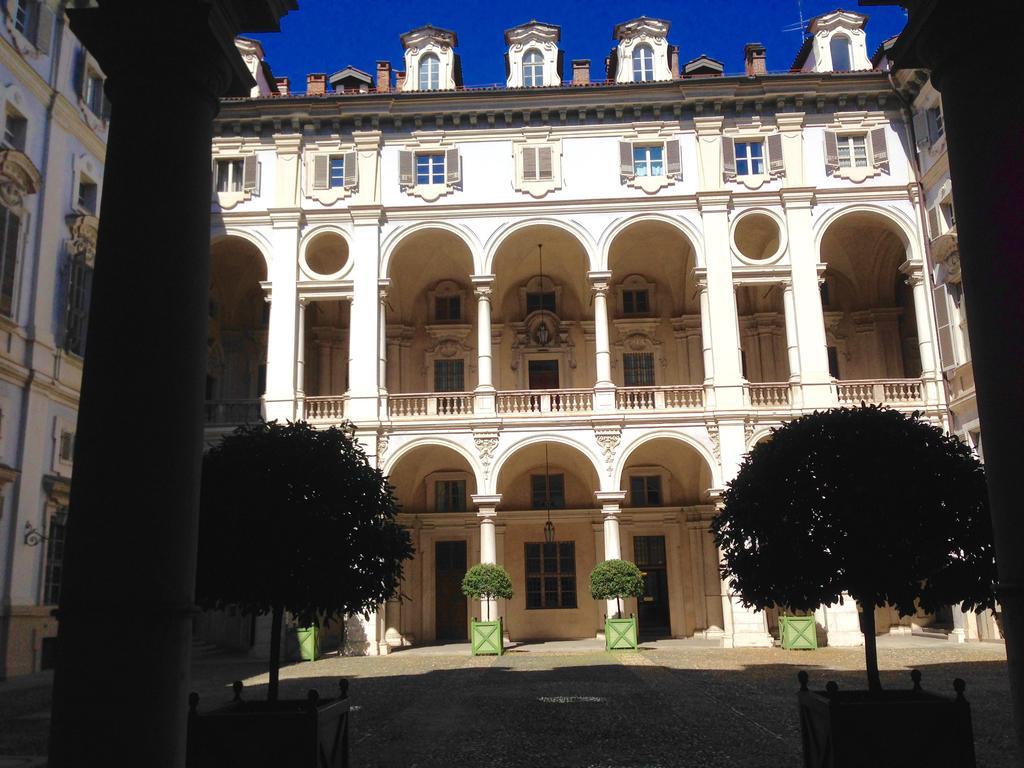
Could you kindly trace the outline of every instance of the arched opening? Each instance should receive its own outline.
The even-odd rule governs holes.
[[[433,228],[416,231],[399,242],[390,260],[389,275],[401,277],[392,281],[386,301],[387,339],[386,385],[389,393],[389,406],[395,415],[408,416],[446,414],[463,401],[453,395],[440,398],[401,398],[394,395],[414,393],[464,393],[472,390],[477,382],[476,301],[470,280],[473,264],[470,249],[462,239],[445,229]]]
[[[617,234],[609,247],[608,263],[612,276],[608,299],[610,326],[609,331],[613,382],[618,386],[628,388],[702,384],[704,380],[699,289],[694,276],[696,255],[691,243],[679,229],[664,221],[647,220],[633,223]],[[653,394],[644,392],[619,392],[620,407],[655,407]]]
[[[637,445],[626,457],[620,479],[620,488],[627,493],[622,505],[631,523],[620,532],[622,557],[636,563],[645,574],[645,595],[628,606],[628,610],[636,611],[641,635],[650,638],[662,636],[685,637],[722,628],[722,606],[717,551],[707,525],[715,512],[708,493],[713,481],[711,469],[704,457],[690,445],[672,437],[659,437]]]
[[[306,304],[300,318],[304,325],[301,337],[303,341],[302,393],[305,397],[306,417],[311,420],[330,419],[337,411],[335,404],[349,389],[349,361],[351,305],[347,300],[319,298]],[[335,278],[344,272],[349,263],[348,243],[341,234],[335,231],[325,231],[316,235],[305,245],[302,255],[303,279],[312,281]]]
[[[830,41],[830,50],[832,62],[832,70],[839,72],[851,71],[852,67],[852,63],[851,41],[847,36],[838,34],[832,37]]]
[[[267,333],[269,326],[270,307],[260,283],[266,280],[266,262],[260,250],[247,240],[236,236],[226,236],[211,243],[211,266],[208,313],[208,356],[205,394],[207,423],[225,425],[257,421],[261,414],[260,400],[266,388]]]
[[[526,87],[538,87],[544,85],[543,76],[543,57],[540,51],[534,49],[527,51],[523,58],[523,85]]]
[[[589,595],[588,576],[595,563],[605,558],[594,532],[594,525],[599,520],[594,493],[600,486],[596,468],[592,460],[579,448],[552,441],[522,446],[501,463],[497,478],[497,492],[502,495],[497,520],[505,526],[499,557],[509,572],[516,594],[506,605],[509,632],[512,639],[563,639],[593,637],[600,606]],[[552,529],[548,535],[545,524],[550,520]]]
[[[780,283],[738,285],[735,290],[740,339],[741,371],[745,380],[751,383],[780,383],[789,381],[790,372],[787,347],[783,287]]]
[[[653,49],[648,44],[640,44],[635,47],[632,52],[633,78],[634,82],[645,82],[654,80],[654,56]]]
[[[594,355],[587,352],[589,331],[583,326],[594,319],[587,276],[589,265],[586,249],[571,233],[552,225],[534,225],[515,231],[502,241],[493,260],[495,279],[492,295],[492,333],[495,339],[493,361],[493,381],[499,391],[497,406],[502,413],[531,412],[538,410],[570,410],[587,405],[573,396],[551,393],[569,388],[591,388],[596,379]],[[546,393],[530,395],[525,390]]]
[[[896,225],[880,214],[868,212],[854,212],[842,216],[830,224],[821,241],[820,260],[827,265],[821,292],[830,367],[833,377],[843,380],[898,378],[913,378],[921,375],[921,363],[913,295],[900,268],[907,259],[907,250],[902,234]]]
[[[395,647],[421,641],[449,641],[464,642],[468,636],[468,623],[471,607],[461,592],[461,582],[468,567],[479,560],[479,535],[470,521],[476,522],[470,495],[477,493],[475,473],[466,458],[453,448],[442,445],[430,444],[413,448],[402,455],[390,470],[389,478],[401,507],[400,520],[410,531],[415,549],[414,559],[406,564],[401,593],[405,599],[397,599],[385,605],[386,642]]]
[[[437,55],[432,53],[426,53],[419,60],[419,76],[418,78],[419,90],[438,90],[440,86],[439,83],[440,61]]]

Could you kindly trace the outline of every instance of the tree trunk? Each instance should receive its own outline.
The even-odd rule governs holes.
[[[284,608],[282,604],[274,604],[272,611],[272,621],[269,668],[268,701],[277,701],[279,692],[279,671],[281,656],[281,640]]]
[[[617,618],[623,618],[623,611],[622,607],[621,598],[617,596]]]
[[[880,692],[882,688],[878,669],[875,625],[874,604],[860,606],[860,626],[864,637],[865,657],[869,692]]]

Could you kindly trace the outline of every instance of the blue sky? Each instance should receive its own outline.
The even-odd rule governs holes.
[[[534,18],[561,26],[566,78],[571,75],[570,60],[589,57],[593,79],[603,79],[603,61],[612,46],[611,31],[617,23],[642,15],[668,19],[672,24],[668,41],[679,46],[681,63],[705,53],[724,62],[726,73],[743,72],[743,45],[754,40],[766,45],[769,71],[787,70],[801,43],[800,33],[782,31],[799,20],[798,0],[701,0],[697,2],[650,0],[623,3],[604,0],[564,0],[559,3],[524,0],[515,3],[402,0],[299,0],[300,10],[284,17],[281,33],[255,36],[263,42],[268,60],[276,76],[290,76],[293,90],[303,91],[307,72],[335,72],[350,64],[374,75],[376,60],[390,60],[395,69],[403,68],[400,34],[426,22],[456,31],[466,85],[504,83],[504,30]],[[881,41],[901,30],[906,20],[902,10],[889,7],[859,7],[851,0],[843,7],[869,15],[867,30],[869,52],[873,52]],[[838,0],[802,0],[804,19],[836,9]]]

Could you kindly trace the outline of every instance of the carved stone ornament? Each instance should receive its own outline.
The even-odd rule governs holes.
[[[719,427],[716,422],[708,422],[706,426],[712,445],[712,452],[716,461],[721,461],[721,449]]]
[[[378,467],[383,460],[387,452],[389,444],[389,434],[381,432],[377,435],[376,444],[376,451]]]
[[[67,217],[67,222],[70,236],[67,242],[67,250],[72,256],[81,257],[90,265],[94,262],[98,232],[98,220],[95,216],[85,215],[71,215]]]
[[[610,477],[614,470],[614,464],[616,451],[621,441],[621,428],[616,427],[595,427],[595,440],[601,448],[605,460],[607,473]]]
[[[485,472],[489,474],[491,464],[493,460],[493,456],[498,444],[499,437],[497,432],[491,431],[486,432],[474,432],[473,438],[481,463],[484,468]]]
[[[0,151],[0,196],[6,204],[15,207],[21,207],[23,196],[36,193],[41,185],[41,175],[29,158],[23,152],[8,149]]]
[[[744,433],[745,443],[749,446],[755,430],[756,424],[756,420],[752,418],[746,418],[744,421]]]

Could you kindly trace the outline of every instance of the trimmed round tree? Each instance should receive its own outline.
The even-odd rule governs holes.
[[[723,495],[723,506],[710,526],[723,557],[722,572],[745,606],[763,609],[779,604],[806,611],[852,598],[860,608],[869,690],[880,691],[875,638],[875,607],[890,604],[903,616],[914,614],[918,607],[933,612],[944,606],[960,604],[964,610],[981,610],[994,604],[995,560],[983,467],[962,441],[918,417],[875,405],[816,412],[786,423],[750,451]]]
[[[340,620],[352,613],[366,613],[394,595],[401,581],[403,562],[414,554],[408,532],[396,523],[398,506],[385,476],[368,463],[366,455],[349,430],[334,428],[318,431],[305,422],[281,424],[270,422],[239,427],[206,454],[203,463],[196,598],[202,607],[238,606],[244,614],[272,614],[269,700],[277,700],[283,614],[288,610],[303,626]]]
[[[508,573],[501,565],[486,563],[481,563],[471,567],[464,576],[461,589],[463,594],[472,599],[487,601],[494,599],[511,599],[513,595],[513,586]],[[489,621],[489,603],[488,608],[488,616],[484,621]]]
[[[629,597],[642,597],[645,592],[645,582],[643,574],[634,563],[618,559],[611,559],[597,563],[592,570],[590,576],[591,593],[593,598],[597,600],[604,600],[615,599],[617,603],[617,619],[622,617],[622,599]]]

